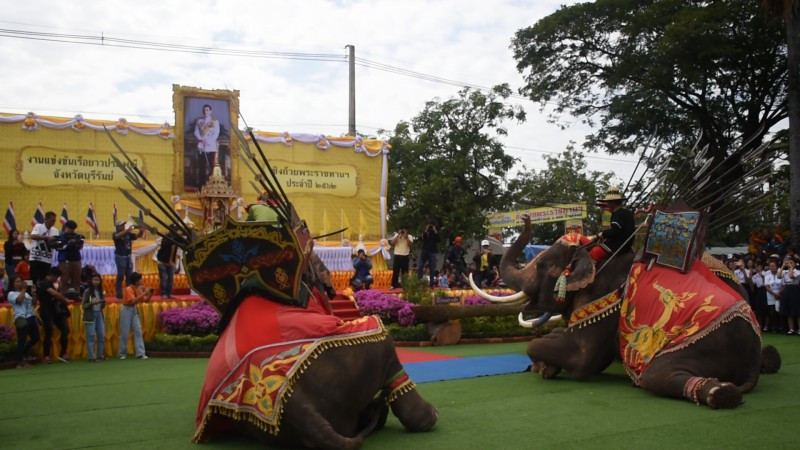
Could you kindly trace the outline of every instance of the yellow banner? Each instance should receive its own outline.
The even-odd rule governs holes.
[[[325,194],[340,197],[352,197],[356,195],[358,174],[355,167],[348,165],[299,164],[277,160],[271,162],[278,179],[287,194]]]
[[[102,187],[122,187],[129,188],[130,186],[123,173],[115,164],[111,157],[111,152],[64,151],[41,147],[28,147],[21,150],[20,154],[21,168],[19,175],[22,185],[34,187],[75,186]],[[137,166],[142,167],[142,160],[140,156],[130,154]]]
[[[521,226],[523,223],[519,216],[527,212],[530,215],[532,223],[545,223],[563,221],[571,219],[582,219],[587,217],[587,208],[585,204],[561,204],[548,207],[543,207],[507,212],[492,214],[487,217],[489,224],[489,229]]]

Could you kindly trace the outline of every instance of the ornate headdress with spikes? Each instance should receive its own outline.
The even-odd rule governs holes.
[[[224,316],[219,327],[223,328],[242,299],[253,292],[269,300],[306,308],[310,296],[314,291],[325,300],[332,287],[328,270],[312,251],[313,241],[305,221],[300,218],[282,188],[270,164],[251,129],[246,129],[257,150],[257,154],[251,151],[245,138],[236,127],[232,127],[237,135],[240,149],[233,149],[248,169],[253,173],[258,184],[252,183],[259,195],[259,202],[248,207],[248,221],[239,223],[228,216],[220,228],[202,237],[190,228],[153,186],[107,129],[107,134],[127,162],[112,157],[136,191],[143,193],[167,218],[163,220],[142,204],[131,192],[121,189],[125,197],[165,229],[177,227],[183,235],[176,238],[175,233],[165,234],[136,218],[138,225],[175,243],[185,251],[185,265],[190,287],[216,308]]]

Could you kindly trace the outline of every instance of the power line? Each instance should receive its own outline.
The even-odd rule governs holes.
[[[593,159],[613,162],[622,163],[634,164],[637,162],[633,161],[624,159],[603,157],[597,156],[588,155],[584,154],[583,157],[587,159]],[[554,151],[537,149],[527,148],[512,146],[504,146],[505,148],[523,151],[540,153],[551,154],[559,154],[563,152],[558,151]]]
[[[328,62],[347,62],[347,56],[340,54],[266,51],[238,49],[229,49],[207,46],[197,46],[141,40],[117,38],[103,34],[78,34],[56,33],[10,29],[0,29],[0,37],[28,40],[133,49],[179,53],[239,57],[317,61]],[[472,83],[450,79],[411,70],[363,58],[355,57],[355,64],[367,68],[425,81],[457,87],[467,87],[481,91],[490,92],[493,88]],[[512,93],[509,97],[520,100],[529,100],[525,96]]]

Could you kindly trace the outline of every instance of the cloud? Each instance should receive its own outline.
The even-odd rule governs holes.
[[[123,115],[132,121],[175,122],[172,107],[172,83],[212,89],[240,89],[242,113],[260,130],[337,134],[346,134],[348,115],[348,66],[344,59],[346,44],[354,44],[357,57],[436,76],[486,86],[507,82],[515,88],[521,84],[509,46],[515,32],[556,11],[563,1],[381,1],[192,1],[164,0],[157,2],[100,1],[78,4],[54,1],[22,2],[4,10],[2,27],[57,33],[105,36],[134,40],[231,49],[332,54],[343,56],[338,62],[304,61],[178,53],[5,38],[0,53],[4,91],[0,111],[70,116],[81,112],[85,117],[115,119]],[[391,129],[401,120],[409,120],[421,110],[428,99],[453,97],[460,88],[356,66],[357,126],[362,134],[375,134],[378,128]],[[509,135],[503,141],[510,146],[555,152],[563,150],[570,141],[582,142],[589,129],[579,123],[564,131],[546,121],[538,106],[524,100],[513,100],[527,109],[528,121],[522,125],[508,124]],[[626,178],[634,163],[588,159],[590,170],[614,170]],[[528,150],[508,150],[531,168],[543,168],[540,152]]]

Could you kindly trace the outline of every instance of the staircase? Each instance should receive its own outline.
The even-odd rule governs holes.
[[[334,315],[344,320],[353,320],[361,317],[361,313],[356,304],[347,297],[339,293],[331,301],[331,305]]]

